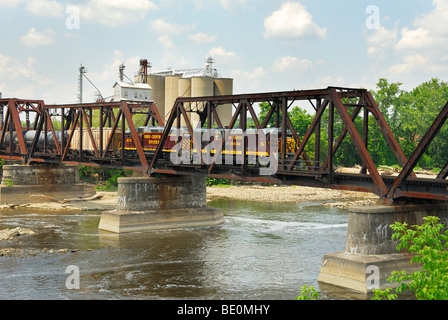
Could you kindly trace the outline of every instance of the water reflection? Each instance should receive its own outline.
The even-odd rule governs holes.
[[[345,246],[347,215],[343,210],[323,207],[315,203],[293,204],[278,204],[231,201],[214,201],[208,205],[224,209],[225,223],[219,226],[126,234],[119,235],[97,230],[100,214],[56,212],[36,213],[13,211],[0,215],[0,229],[19,226],[34,229],[36,234],[0,243],[0,248],[32,248],[77,249],[67,253],[39,253],[32,255],[0,257],[2,285],[0,289],[0,299],[260,299],[275,299],[290,300],[296,297],[300,286],[308,284],[319,288],[317,279],[324,254],[344,250]],[[68,265],[77,265],[80,270],[81,289],[69,291],[65,286],[66,275],[65,270]],[[324,300],[337,298],[322,290]]]

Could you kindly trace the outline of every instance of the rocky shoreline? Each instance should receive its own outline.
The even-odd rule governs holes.
[[[44,248],[40,249],[36,248],[2,248],[0,251],[0,257],[5,256],[23,257],[32,256],[48,253],[48,254],[59,253],[63,253],[76,252],[80,250],[76,249],[71,249],[63,248],[65,249]],[[13,240],[26,236],[36,234],[32,229],[26,228],[16,227],[18,228],[9,228],[0,230],[0,243],[4,241]]]

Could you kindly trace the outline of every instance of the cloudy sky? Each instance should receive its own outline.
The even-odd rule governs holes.
[[[139,68],[139,59],[146,58],[152,63],[152,71],[161,70],[168,66],[179,69],[204,67],[207,56],[213,57],[220,76],[234,78],[234,93],[299,90],[332,86],[359,87],[374,89],[379,77],[384,77],[393,82],[403,82],[403,89],[410,89],[431,78],[448,81],[448,23],[448,1],[444,0],[299,0],[91,0],[75,1],[37,0],[0,0],[0,92],[6,97],[41,99],[48,103],[73,103],[77,101],[78,85],[78,69],[81,64],[88,68],[87,76],[106,98],[112,94],[112,86],[118,79],[118,66],[125,62],[127,76],[132,78]],[[93,101],[95,89],[88,83],[84,83],[84,101]]]

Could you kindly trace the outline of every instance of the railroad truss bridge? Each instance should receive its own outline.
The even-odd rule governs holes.
[[[384,203],[448,200],[448,163],[435,178],[418,178],[414,172],[414,168],[446,120],[448,112],[448,103],[443,108],[409,158],[405,156],[369,91],[362,89],[330,87],[326,89],[188,98],[178,98],[166,120],[160,115],[155,104],[125,101],[81,104],[47,105],[42,100],[0,99],[0,159],[18,161],[25,164],[65,164],[125,169],[139,171],[148,176],[161,175],[196,175],[268,183],[309,186],[376,193]],[[383,135],[384,140],[391,149],[402,169],[397,176],[381,175],[368,150],[369,121],[374,121]],[[359,173],[342,173],[334,170],[334,159],[344,139],[350,139],[362,162]],[[304,134],[299,135],[293,125],[289,112],[293,106],[306,104],[315,110],[314,118]],[[261,122],[255,111],[257,104],[263,102],[269,104],[269,111]],[[203,135],[196,134],[207,130],[213,134],[213,149],[204,147]],[[220,108],[233,108],[232,119],[220,119]],[[257,133],[258,146],[254,149],[251,143],[250,133]],[[262,170],[274,164],[276,169],[267,174],[261,174]],[[252,161],[258,154],[263,161]],[[258,149],[269,144],[275,148]],[[222,161],[226,154],[232,161]],[[172,161],[177,158],[186,161]],[[176,145],[180,148],[167,148]],[[239,143],[235,142],[240,134]],[[208,154],[207,162],[204,153]]]

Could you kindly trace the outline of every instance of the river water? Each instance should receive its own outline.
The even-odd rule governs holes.
[[[39,213],[11,210],[0,215],[0,229],[20,227],[33,229],[36,233],[0,241],[0,248],[21,248],[17,254],[0,256],[0,299],[167,299],[292,300],[298,295],[300,287],[306,284],[314,286],[320,291],[322,299],[358,299],[357,293],[320,288],[317,279],[324,254],[345,250],[347,223],[347,210],[323,207],[318,203],[280,204],[219,200],[208,203],[213,207],[221,208],[225,216],[225,223],[219,226],[115,235],[97,230],[101,213],[44,212]],[[73,265],[79,272],[79,289],[68,289],[67,284]],[[69,252],[58,253],[57,250],[67,248]]]

